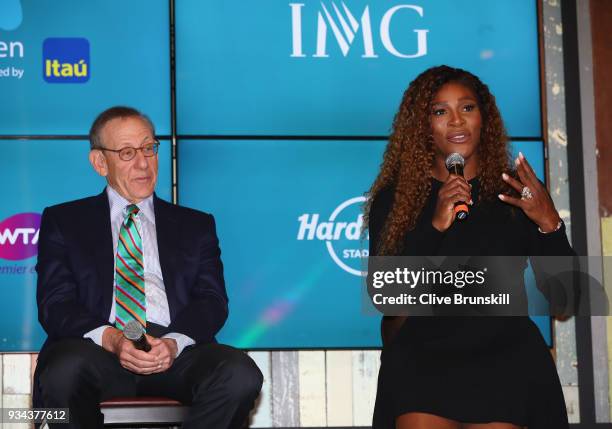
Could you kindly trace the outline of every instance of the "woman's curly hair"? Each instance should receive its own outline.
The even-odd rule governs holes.
[[[486,85],[476,76],[464,70],[443,65],[428,69],[415,78],[404,93],[399,109],[393,121],[392,132],[385,151],[380,171],[368,194],[368,200],[365,206],[364,224],[368,225],[372,203],[383,189],[392,189],[394,203],[382,229],[376,252],[380,255],[391,255],[401,251],[405,234],[415,227],[418,217],[431,191],[431,171],[434,165],[435,149],[432,138],[431,121],[431,104],[435,95],[442,86],[450,82],[462,84],[473,91],[476,96],[482,119],[480,142],[477,148],[479,163],[478,173],[480,186],[479,201],[494,200],[499,192],[515,193],[501,178],[501,172],[505,171],[514,176],[511,170],[511,160],[507,144],[508,140],[502,119],[493,96]]]

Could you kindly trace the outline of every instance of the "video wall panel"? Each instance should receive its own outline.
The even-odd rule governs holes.
[[[177,101],[179,134],[204,135],[279,135],[386,136],[402,95],[411,80],[428,67],[443,64],[464,68],[480,76],[490,87],[496,96],[510,134],[514,136],[541,138],[536,1],[530,0],[474,0],[466,3],[453,0],[421,0],[407,4],[401,2],[356,0],[337,2],[307,0],[299,2],[241,2],[182,0],[176,4],[177,34]]]
[[[254,141],[184,140],[180,142],[180,160],[181,204],[210,212],[215,215],[221,247],[230,302],[230,317],[219,339],[243,347],[356,347],[377,345],[378,319],[361,315],[360,276],[338,265],[329,251],[329,245],[347,267],[359,273],[362,269],[362,259],[355,253],[367,248],[368,242],[360,239],[362,195],[375,177],[385,143],[378,141],[332,141],[298,140]],[[329,220],[331,214],[340,207],[341,211],[335,220],[353,223],[349,232],[329,241],[320,238],[314,232],[318,225]],[[342,258],[345,251],[354,253],[353,257]]]
[[[419,0],[410,4],[389,0],[370,2],[365,0],[281,2],[238,2],[183,0],[175,2],[176,78],[179,203],[214,213],[217,221],[231,306],[230,318],[219,339],[235,346],[254,348],[343,347],[374,347],[380,345],[378,318],[362,310],[360,285],[367,241],[355,237],[363,196],[377,173],[393,118],[408,82],[427,67],[443,63],[471,70],[489,85],[495,95],[511,135],[543,179],[544,166],[542,141],[536,1],[530,0],[474,0],[468,3],[449,0]],[[114,104],[135,106],[151,117],[160,136],[171,134],[170,27],[169,0],[91,0],[7,0],[0,3],[0,90],[7,101],[0,106],[0,136],[39,136],[46,140],[0,140],[0,294],[0,351],[36,350],[45,336],[36,319],[34,264],[37,258],[30,242],[16,251],[6,239],[21,224],[37,230],[36,222],[45,206],[98,193],[105,185],[87,163],[87,142],[69,138],[86,134],[97,113]],[[172,178],[169,141],[161,141],[158,196],[170,200]],[[352,226],[330,240],[318,238],[312,227],[331,220]],[[541,330],[550,344],[550,319],[540,318]]]
[[[0,224],[0,351],[37,351],[47,336],[38,323],[36,301],[36,274],[34,269],[36,262],[38,233],[40,226],[40,217],[45,207],[98,194],[103,191],[106,183],[93,169],[88,160],[89,142],[80,140],[33,140],[29,141],[0,141]],[[157,193],[161,198],[170,199],[170,148],[167,141],[162,141],[160,149],[160,163]]]
[[[159,135],[170,134],[170,116],[169,9],[167,0],[114,0],[96,1],[64,0],[5,0],[0,5],[0,89],[4,102],[0,104],[0,135],[85,135],[97,114],[109,106],[121,104],[134,106],[146,112],[156,125]]]
[[[181,140],[179,156],[180,161],[181,204],[211,213],[215,216],[230,301],[230,316],[219,337],[220,341],[246,348],[375,347],[380,345],[379,314],[370,312],[363,304],[363,274],[367,265],[368,239],[359,235],[363,225],[362,210],[364,195],[377,175],[386,141],[274,140]],[[542,178],[544,170],[543,146],[541,141],[522,141],[513,143],[512,151],[516,156],[520,150]],[[547,341],[551,341],[549,320],[545,317],[537,319]],[[531,299],[539,298],[532,273],[527,271]],[[337,226],[344,222],[344,229]]]

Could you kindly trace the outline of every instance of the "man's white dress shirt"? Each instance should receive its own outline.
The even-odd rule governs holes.
[[[136,217],[136,224],[141,233],[144,259],[144,272],[146,303],[146,315],[147,321],[166,327],[171,323],[167,298],[160,264],[155,224],[155,217],[153,205],[153,194],[136,205],[140,210]],[[110,207],[110,215],[113,243],[113,254],[116,255],[120,228],[125,218],[126,208],[131,203],[120,195],[109,185],[106,189]],[[177,333],[169,333],[161,337],[175,339],[178,347],[177,356],[181,353],[184,348],[195,343],[193,339],[183,334]],[[89,338],[101,347],[103,331],[111,325],[103,325],[85,334],[83,338]],[[113,288],[113,296],[111,309],[109,317],[109,322],[114,325],[115,319],[115,288]]]

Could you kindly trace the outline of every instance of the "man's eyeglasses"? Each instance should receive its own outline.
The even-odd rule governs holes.
[[[137,151],[141,151],[145,157],[151,157],[157,154],[159,148],[160,142],[156,139],[154,143],[146,144],[138,148],[130,147],[126,147],[119,149],[110,149],[102,147],[96,149],[100,150],[118,153],[119,158],[124,161],[129,161],[133,159],[136,155]]]

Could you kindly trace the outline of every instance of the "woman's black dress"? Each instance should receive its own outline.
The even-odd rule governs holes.
[[[373,423],[373,429],[393,429],[397,416],[410,412],[424,412],[459,421],[472,423],[507,422],[533,429],[559,429],[568,428],[565,404],[557,372],[551,355],[536,325],[527,316],[489,317],[416,317],[408,317],[392,342],[383,349]],[[522,211],[500,201],[478,202],[478,179],[471,180],[474,204],[466,221],[456,222],[443,234],[431,225],[438,191],[443,184],[432,178],[432,190],[414,229],[406,235],[404,255],[572,255],[573,251],[568,243],[564,226],[554,233],[542,234]],[[380,193],[373,203],[370,215],[370,247],[373,255],[381,230],[393,204],[393,192],[389,189]]]

